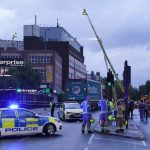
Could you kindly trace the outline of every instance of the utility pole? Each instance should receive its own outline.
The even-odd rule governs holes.
[[[46,75],[48,74],[46,74],[47,68],[47,60],[46,62],[47,59],[46,58],[47,54],[46,56],[47,46],[47,39],[46,41],[47,37],[47,32],[51,29],[46,28],[48,29],[45,29],[45,40],[44,44],[45,56],[44,55],[45,59],[44,57],[45,69],[44,67],[45,71],[45,86],[46,84],[45,92],[47,88],[47,79]],[[44,111],[45,110],[46,112],[46,95],[44,95],[45,99]]]

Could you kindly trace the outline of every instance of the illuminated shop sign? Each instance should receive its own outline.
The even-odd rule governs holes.
[[[24,60],[22,59],[14,59],[8,58],[10,59],[6,58],[8,59],[0,58],[0,67],[5,67],[3,66],[7,67],[11,67],[24,66]]]

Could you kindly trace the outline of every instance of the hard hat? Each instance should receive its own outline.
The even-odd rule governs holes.
[[[114,121],[115,119],[116,118],[112,115],[109,115],[108,118],[109,121]]]
[[[92,117],[90,120],[90,123],[94,123],[95,121],[94,117],[93,119]]]

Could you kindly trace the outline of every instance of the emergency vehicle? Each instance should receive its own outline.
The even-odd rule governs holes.
[[[27,109],[19,108],[14,109],[8,108],[0,108],[0,136],[20,135],[43,133],[48,136],[54,135],[56,131],[57,132],[58,132],[62,130],[62,124],[59,119],[52,117],[46,116],[42,116]]]

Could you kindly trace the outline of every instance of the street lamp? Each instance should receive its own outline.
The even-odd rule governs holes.
[[[46,48],[47,44],[46,45],[47,41],[46,39],[47,33],[47,32],[51,29],[46,28],[48,29],[45,29],[45,40],[44,44],[45,56],[44,62],[45,64],[45,84],[47,89],[47,85],[46,74],[46,54],[47,46]],[[44,110],[46,110],[46,99],[44,98],[45,99],[45,103]]]
[[[46,39],[47,35],[47,32],[51,29],[46,28],[48,29],[45,29],[45,40],[44,44],[45,56],[44,62],[45,64],[45,84],[47,84],[46,75],[46,56],[47,44],[46,45],[47,41]]]

